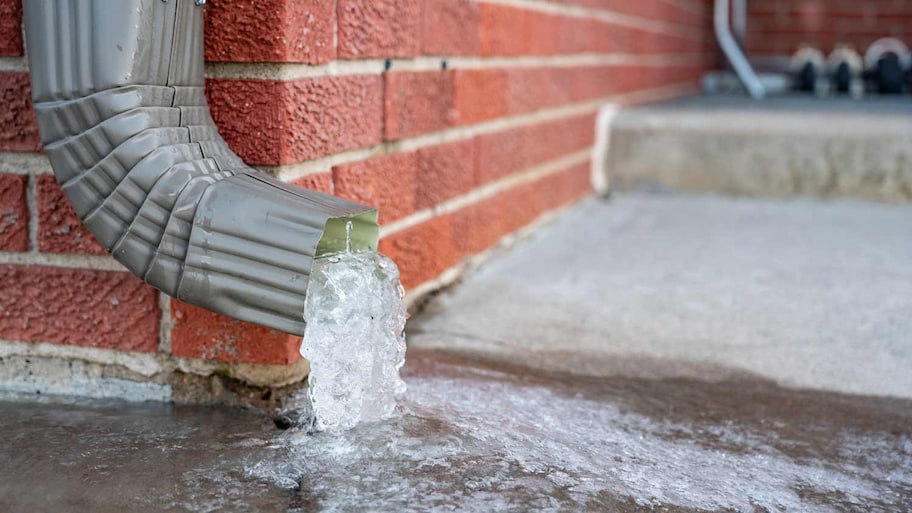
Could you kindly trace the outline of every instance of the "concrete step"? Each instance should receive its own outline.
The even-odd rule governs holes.
[[[665,190],[685,192],[707,192],[743,196],[786,197],[792,196],[849,197],[891,202],[912,200],[912,99],[905,97],[854,100],[837,98],[785,97],[756,102],[746,97],[697,97],[622,111],[613,118],[601,138],[607,145],[597,171],[617,190]]]

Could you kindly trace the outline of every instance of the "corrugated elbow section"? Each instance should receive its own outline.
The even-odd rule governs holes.
[[[57,179],[82,221],[114,258],[149,284],[183,301],[245,321],[296,334],[304,334],[304,302],[312,263],[317,254],[343,248],[347,231],[336,226],[351,223],[351,246],[357,249],[376,249],[378,234],[375,209],[282,183],[245,165],[224,143],[210,116],[204,93],[202,9],[189,0],[24,0],[24,15],[32,93],[42,140]]]

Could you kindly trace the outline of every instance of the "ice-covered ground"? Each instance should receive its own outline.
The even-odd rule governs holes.
[[[699,511],[904,512],[912,510],[912,405],[905,400],[786,390],[761,380],[711,383],[685,379],[587,378],[543,373],[419,351],[410,354],[404,375],[408,388],[393,418],[361,424],[343,432],[277,431],[270,420],[236,410],[93,403],[80,406],[0,402],[0,510],[13,513],[50,510],[107,512],[156,511],[600,511]]]

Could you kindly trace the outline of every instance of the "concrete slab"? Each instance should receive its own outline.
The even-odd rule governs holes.
[[[872,395],[912,398],[912,207],[851,201],[781,200],[746,200],[705,197],[632,195],[586,202],[510,252],[492,260],[460,284],[431,300],[424,312],[409,323],[410,346],[478,351],[508,360],[584,374],[729,379],[734,374],[753,374],[787,386]]]
[[[769,197],[811,196],[824,197],[849,197],[882,201],[909,201],[912,196],[912,101],[907,98],[872,98],[861,101],[837,98],[826,100],[803,97],[773,98],[760,102],[741,97],[697,97],[622,111],[614,120],[610,130],[610,144],[601,163],[601,173],[618,190],[657,190]]]

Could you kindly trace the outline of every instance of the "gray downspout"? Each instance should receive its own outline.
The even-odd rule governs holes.
[[[304,303],[313,259],[320,254],[344,249],[348,233],[353,249],[376,249],[378,234],[375,209],[282,183],[245,165],[225,144],[211,119],[204,94],[203,30],[202,9],[192,0],[24,0],[24,20],[33,101],[44,148],[59,183],[82,221],[114,258],[147,283],[179,300],[245,321],[300,335],[304,332]]]

